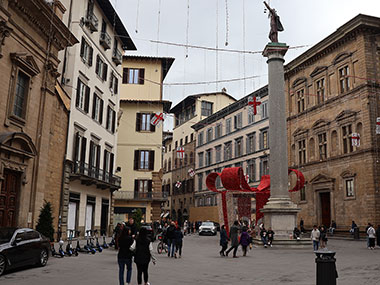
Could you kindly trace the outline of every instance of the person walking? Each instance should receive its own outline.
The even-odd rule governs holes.
[[[380,247],[380,225],[378,225],[378,227],[376,231],[377,245],[378,246]]]
[[[264,226],[264,224],[261,228],[260,232],[260,236],[264,246],[264,248],[267,248],[268,240],[267,232]]]
[[[326,248],[327,242],[328,240],[327,235],[327,231],[325,227],[326,226],[321,226],[320,235],[320,247],[323,248],[321,249]]]
[[[138,235],[137,239],[132,243],[131,250],[135,252],[134,262],[136,263],[137,269],[137,283],[140,285],[142,284],[142,277],[144,274],[144,284],[149,285],[148,280],[148,269],[151,259],[155,265],[156,259],[152,254],[153,248],[151,241],[147,236],[147,228],[141,228]]]
[[[313,242],[313,247],[314,251],[317,251],[319,247],[320,233],[320,232],[315,224],[313,227],[313,229],[311,233],[311,239]]]
[[[274,238],[274,234],[275,234],[273,230],[270,228],[269,228],[267,232],[268,238],[268,244],[271,248],[272,246],[272,245]]]
[[[369,246],[368,248],[372,250],[375,248],[376,231],[375,230],[373,226],[369,222],[368,227],[367,233],[369,241]]]
[[[184,234],[182,232],[180,227],[178,225],[174,233],[175,251],[175,255],[174,253],[175,258],[177,258],[177,254],[178,252],[178,257],[181,258],[182,252],[183,240]]]
[[[220,231],[220,246],[222,247],[219,253],[220,253],[220,256],[225,256],[225,252],[228,246],[228,239],[229,241],[226,230],[224,225],[222,225]]]
[[[133,243],[133,239],[131,235],[131,231],[129,227],[124,227],[122,230],[118,239],[119,250],[118,254],[119,276],[119,283],[120,285],[124,285],[124,275],[125,267],[127,268],[126,283],[129,284],[131,283],[132,271],[132,261],[133,253],[130,249],[130,248]]]
[[[243,252],[243,256],[246,256],[247,250],[247,248],[250,243],[250,237],[247,231],[247,227],[244,226],[242,230],[242,232],[240,238],[240,243],[242,247]]]
[[[236,254],[239,244],[238,238],[239,228],[239,222],[236,220],[230,230],[231,248],[226,251],[226,255],[227,257],[229,253],[232,249],[233,251],[233,258],[237,258]]]
[[[166,232],[166,236],[168,248],[168,257],[174,257],[175,247],[175,239],[174,241],[175,235],[174,237],[175,229],[175,222],[171,222],[170,226],[167,228]]]

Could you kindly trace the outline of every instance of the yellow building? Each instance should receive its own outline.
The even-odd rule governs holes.
[[[120,111],[118,115],[118,148],[117,163],[122,179],[121,189],[114,193],[114,215],[115,223],[124,221],[138,209],[142,209],[144,221],[149,222],[160,219],[161,206],[166,200],[161,190],[162,180],[162,154],[163,122],[157,126],[150,124],[154,114],[166,113],[170,110],[171,102],[162,100],[162,83],[174,61],[174,58],[166,58],[139,56],[123,56],[123,76],[120,95]]]

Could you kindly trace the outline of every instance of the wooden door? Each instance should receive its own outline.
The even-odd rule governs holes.
[[[19,181],[20,175],[16,172],[11,171],[7,170],[4,170],[4,179],[2,183],[0,194],[0,227],[16,227],[16,214],[18,198],[19,190]]]
[[[324,225],[328,228],[330,226],[331,220],[331,212],[330,197],[330,193],[328,192],[326,193],[320,193],[321,209],[321,217],[322,225]]]

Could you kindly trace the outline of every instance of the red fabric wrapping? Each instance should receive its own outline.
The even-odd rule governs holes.
[[[248,217],[250,220],[251,216],[251,198],[249,195],[248,197],[244,196],[241,196],[237,198],[238,204],[238,216],[240,220],[243,217]]]
[[[265,206],[270,196],[270,192],[268,191],[263,191],[261,192],[257,192],[256,195],[256,223],[257,225],[257,221],[263,217],[264,215],[265,214],[261,213],[261,209]]]

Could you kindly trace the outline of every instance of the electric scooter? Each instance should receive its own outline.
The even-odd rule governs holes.
[[[77,238],[78,236],[77,241],[76,248],[75,248],[77,252],[86,253],[90,253],[89,251],[83,248],[81,248],[79,240],[80,231],[75,231]]]
[[[96,242],[96,249],[100,252],[102,252],[103,249],[99,243],[98,236],[98,230],[94,230],[94,235]]]
[[[105,238],[106,235],[104,234],[106,234],[104,230],[102,232],[103,241],[103,245],[101,246],[105,249],[109,248],[109,246],[106,241],[106,236]]]
[[[75,255],[73,256],[78,256],[78,252],[73,248],[72,243],[74,232],[74,230],[69,230],[69,237],[67,241],[66,252],[67,255],[70,256]]]
[[[95,254],[96,252],[96,251],[91,240],[91,235],[90,237],[91,230],[87,230],[86,233],[86,237],[85,235],[86,241],[86,245],[84,245],[84,250],[88,250],[86,251],[93,253],[91,254]]]
[[[51,250],[52,256],[59,258],[62,258],[63,256],[55,250],[54,243],[55,242],[51,242],[50,244],[51,246]]]

